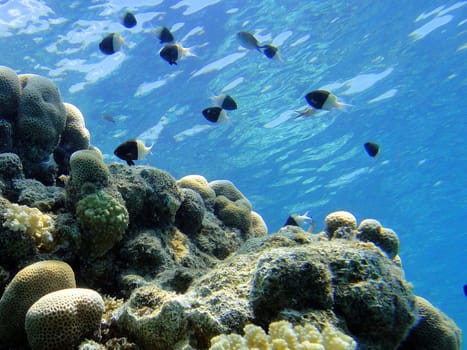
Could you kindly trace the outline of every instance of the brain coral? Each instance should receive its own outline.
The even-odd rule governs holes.
[[[15,129],[18,140],[18,153],[23,160],[26,159],[34,163],[38,163],[47,159],[52,153],[58,144],[66,123],[66,110],[61,100],[61,97],[56,85],[46,78],[38,75],[30,74],[19,75],[20,83],[22,88],[20,98],[18,112],[18,116]]]
[[[73,288],[56,291],[48,294],[42,297],[31,306],[26,315],[25,324],[25,328],[29,344],[33,350],[54,350],[73,349],[79,345],[80,341],[87,337],[91,338],[100,336],[100,327],[101,319],[104,309],[104,302],[100,294],[90,289]]]
[[[73,153],[70,158],[70,172],[71,178],[69,182],[69,186],[67,190],[72,191],[79,192],[84,184],[89,183],[93,184],[97,188],[102,188],[108,184],[109,171],[104,161],[101,152],[95,149],[90,149],[88,150],[80,150]]]
[[[129,217],[126,208],[117,200],[103,191],[86,196],[77,203],[76,213],[78,222],[83,231],[83,238],[86,254],[92,257],[98,257],[103,255],[122,239],[123,235],[127,228],[129,223]]]
[[[52,260],[48,260],[35,263],[26,267],[18,272],[6,288],[0,302],[0,338],[3,344],[18,344],[23,342],[25,337],[24,328],[25,315],[28,309],[39,299],[43,296],[51,292],[62,289],[75,287],[75,279],[74,274],[70,266],[64,262]]]
[[[21,91],[19,79],[17,75],[13,70],[9,68],[4,66],[0,66],[0,119],[3,118],[11,120],[16,117],[20,96]]]
[[[403,350],[419,349],[428,350],[436,350],[440,349],[447,350],[461,350],[461,331],[453,321],[424,298],[416,296],[416,303],[418,307],[419,319],[415,326],[411,329],[407,337],[398,349]]]
[[[66,111],[66,123],[65,128],[62,133],[59,146],[55,149],[54,154],[55,161],[60,165],[66,167],[68,164],[69,158],[72,153],[78,150],[85,150],[89,148],[90,142],[90,133],[86,128],[84,118],[80,110],[75,106],[69,103],[64,103]]]
[[[237,228],[241,230],[242,232],[247,233],[250,229],[252,217],[251,216],[251,207],[246,199],[240,199],[235,201],[235,202],[226,197],[222,195],[216,197],[214,209],[215,214],[224,224],[228,226]]]
[[[234,202],[240,200],[244,200],[245,204],[249,206],[251,211],[251,205],[244,195],[239,191],[231,181],[227,180],[216,180],[210,182],[209,185],[215,192],[216,196],[224,196],[230,200]]]
[[[294,327],[292,324],[286,321],[277,321],[270,324],[268,333],[267,335],[261,327],[255,325],[249,324],[244,327],[244,337],[234,333],[227,335],[223,334],[212,338],[210,350],[266,350],[270,349],[285,350],[355,350],[358,344],[352,338],[338,330],[334,326],[329,325],[323,329],[322,333],[314,326],[310,322],[302,326],[298,325]]]

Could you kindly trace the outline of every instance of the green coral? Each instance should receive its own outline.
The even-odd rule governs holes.
[[[129,223],[129,217],[127,209],[117,200],[102,190],[96,193],[88,195],[79,201],[77,205],[77,219],[79,224],[83,231],[83,242],[88,254],[92,257],[98,257],[103,255],[114,246],[114,244],[121,240],[126,229]]]

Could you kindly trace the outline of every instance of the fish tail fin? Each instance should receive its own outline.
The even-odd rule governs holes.
[[[336,104],[336,108],[342,111],[347,112],[350,110],[348,109],[355,106],[351,104],[349,104],[342,102],[337,101]]]
[[[183,47],[182,50],[182,56],[185,57],[197,57],[195,50],[196,47],[192,46],[194,47],[186,47],[188,48]]]

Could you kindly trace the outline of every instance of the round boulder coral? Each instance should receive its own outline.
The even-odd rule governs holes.
[[[90,144],[90,133],[86,128],[84,118],[80,110],[75,106],[69,103],[64,103],[66,111],[66,123],[64,131],[62,132],[60,142],[58,146],[54,151],[54,159],[60,167],[66,170],[71,154],[78,150],[85,150],[89,148]]]
[[[72,288],[50,293],[42,297],[31,306],[26,315],[25,322],[25,327],[29,344],[33,350],[50,350],[73,349],[79,345],[81,341],[87,338],[92,338],[100,336],[100,327],[101,319],[104,309],[104,302],[100,294],[90,289]]]
[[[34,163],[38,163],[48,159],[58,144],[66,122],[66,111],[58,89],[53,82],[42,76],[31,74],[28,74],[19,76],[22,89],[20,99],[15,131],[18,139],[17,152],[23,160],[26,159]]]
[[[83,240],[87,255],[94,257],[98,257],[103,255],[122,239],[123,235],[127,228],[129,223],[128,213],[125,207],[121,203],[111,196],[103,191],[100,191],[94,194],[91,194],[85,197],[78,202],[76,212],[78,222],[83,231]]]
[[[365,242],[371,242],[387,253],[389,257],[394,258],[398,254],[399,246],[399,240],[397,234],[393,231],[387,228],[383,228],[379,222],[375,220],[370,219],[366,219],[361,222],[358,228],[359,233],[357,236],[358,239]]]
[[[26,267],[18,272],[7,287],[0,301],[0,338],[3,344],[21,344],[24,340],[25,336],[24,329],[25,315],[29,308],[38,300],[43,296],[51,292],[62,289],[75,287],[75,279],[73,271],[69,265],[60,261],[50,260],[35,263]]]
[[[3,118],[10,120],[12,120],[16,117],[20,96],[21,91],[19,79],[17,75],[14,70],[5,66],[0,66],[0,119]]]
[[[181,188],[188,188],[193,190],[200,194],[203,199],[204,203],[207,208],[212,208],[215,200],[216,194],[212,188],[210,187],[208,182],[203,176],[199,175],[187,175],[177,181],[177,185]]]
[[[198,233],[200,231],[205,213],[205,209],[203,200],[199,194],[196,191],[186,188],[182,189],[183,195],[183,201],[180,207],[177,212],[175,219],[175,223],[180,230],[186,234],[191,235]]]
[[[461,350],[461,332],[454,322],[443,313],[432,305],[431,303],[422,297],[416,296],[415,299],[418,310],[419,318],[417,323],[410,331],[408,335],[402,344],[398,349],[401,350],[421,349],[428,350]]]
[[[356,226],[357,221],[354,215],[346,211],[338,211],[330,213],[326,216],[325,221],[325,230],[329,238],[333,237],[336,230],[340,228],[348,228],[352,230],[356,229],[357,225]]]
[[[91,184],[96,190],[102,188],[108,184],[108,180],[109,172],[107,167],[103,160],[102,154],[96,149],[90,149],[88,150],[80,150],[73,153],[70,158],[70,180],[67,184],[67,191],[69,196],[72,201],[76,198],[81,196],[81,191],[84,184]]]

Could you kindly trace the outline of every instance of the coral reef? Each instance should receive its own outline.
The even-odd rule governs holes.
[[[129,166],[118,163],[106,164],[100,151],[89,144],[90,136],[85,127],[84,117],[77,107],[62,101],[57,88],[49,79],[35,75],[17,75],[13,70],[0,66],[0,218],[0,288],[5,288],[0,304],[0,349],[99,349],[182,350],[207,349],[212,345],[213,349],[269,349],[353,349],[357,341],[360,350],[409,349],[424,343],[427,349],[461,349],[460,333],[453,321],[425,300],[414,295],[410,285],[404,278],[397,234],[373,219],[363,220],[357,228],[357,219],[349,212],[334,212],[325,217],[325,231],[313,234],[293,226],[284,226],[278,233],[268,234],[267,225],[248,199],[228,180],[208,181],[201,175],[189,175],[177,180],[167,172],[148,166]],[[94,290],[107,294],[104,301]],[[102,338],[97,337],[102,324]]]
[[[99,339],[101,318],[104,310],[104,302],[101,296],[96,292],[90,289],[74,288],[69,289],[64,289],[49,293],[39,299],[31,306],[27,312],[25,320],[25,328],[29,344],[32,350],[45,350],[74,349],[85,338],[94,338]]]

